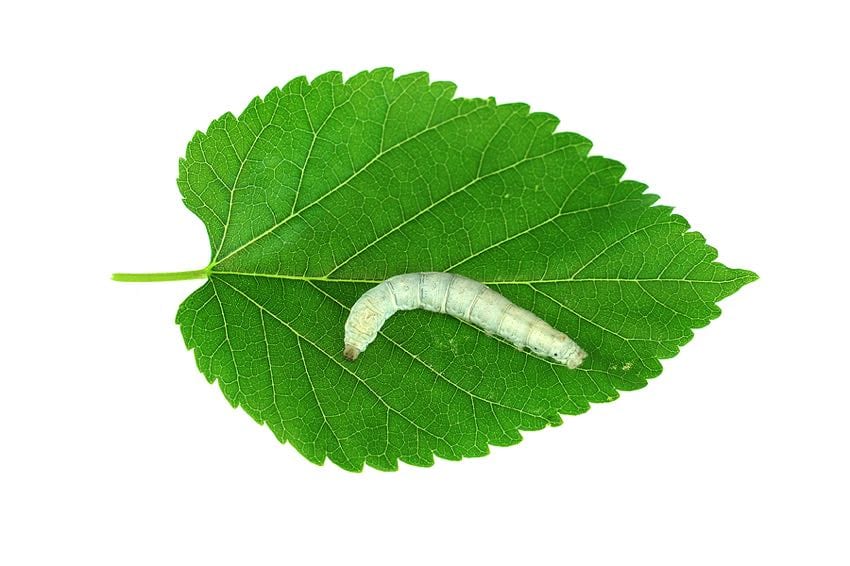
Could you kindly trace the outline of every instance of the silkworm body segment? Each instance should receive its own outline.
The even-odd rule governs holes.
[[[432,312],[448,314],[477,326],[489,334],[494,334],[512,343],[518,348],[528,348],[538,356],[551,358],[574,369],[579,366],[587,355],[571,338],[551,326],[531,312],[515,305],[498,293],[478,282],[456,274],[436,272],[397,274],[365,292],[353,306],[345,325],[345,358],[355,360],[376,337],[384,322],[398,310],[410,310],[420,308]]]

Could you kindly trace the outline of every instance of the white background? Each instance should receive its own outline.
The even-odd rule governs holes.
[[[0,11],[0,118],[2,283],[0,321],[0,564],[304,564],[308,563],[835,564],[850,564],[848,298],[848,21],[838,2],[692,3],[523,2],[513,4],[448,2],[367,4],[152,3],[6,3]],[[238,113],[251,98],[300,75],[335,69],[350,73],[390,65],[400,73],[426,69],[434,79],[456,81],[461,95],[523,101],[562,118],[562,129],[578,131],[596,142],[594,152],[618,159],[719,248],[721,262],[755,270],[762,278],[722,303],[723,316],[701,331],[648,387],[505,448],[495,448],[489,457],[385,473],[350,474],[330,465],[315,467],[229,404],[200,375],[173,322],[177,306],[200,282],[122,285],[109,281],[112,271],[171,271],[204,267],[210,253],[202,224],[183,207],[176,187],[177,161],[194,132],[228,109]]]

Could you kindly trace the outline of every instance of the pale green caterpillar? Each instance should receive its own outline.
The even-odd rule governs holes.
[[[489,334],[496,335],[510,342],[520,349],[528,348],[538,356],[548,357],[572,369],[578,367],[587,355],[570,337],[554,328],[529,311],[515,305],[498,293],[478,282],[456,274],[436,272],[402,274],[392,277],[365,292],[353,306],[345,325],[345,342],[344,357],[354,361],[376,337],[384,322],[398,310],[410,310],[420,308],[428,311],[448,314],[479,327]]]

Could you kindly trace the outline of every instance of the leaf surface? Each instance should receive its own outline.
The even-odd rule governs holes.
[[[390,69],[378,69],[343,80],[339,73],[327,73],[310,82],[301,77],[252,101],[239,118],[227,113],[190,141],[177,181],[186,204],[207,226],[212,252],[208,281],[183,302],[176,318],[204,376],[220,385],[224,396],[316,464],[328,458],[345,469],[396,469],[399,461],[428,467],[436,456],[451,459],[488,454],[489,445],[511,445],[521,440],[520,431],[561,424],[561,416],[583,413],[592,403],[616,400],[619,391],[637,389],[662,371],[659,359],[668,358],[720,312],[715,303],[757,276],[715,262],[716,252],[669,207],[659,206],[641,183],[621,179],[625,169],[619,162],[588,155],[592,144],[577,133],[554,132],[559,120],[519,104],[497,105],[494,100],[454,98],[455,86],[420,73],[394,78]],[[350,307],[366,289],[397,273],[449,270],[483,282],[574,338],[590,355],[576,371],[523,352],[452,317],[419,311],[398,313],[387,322],[378,338],[354,364],[341,357],[343,328]]]

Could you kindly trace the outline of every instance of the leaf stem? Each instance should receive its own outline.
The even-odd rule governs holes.
[[[210,267],[203,268],[205,269],[177,272],[145,273],[115,273],[111,276],[114,281],[125,282],[160,282],[199,279],[203,279],[208,277],[210,272]]]

